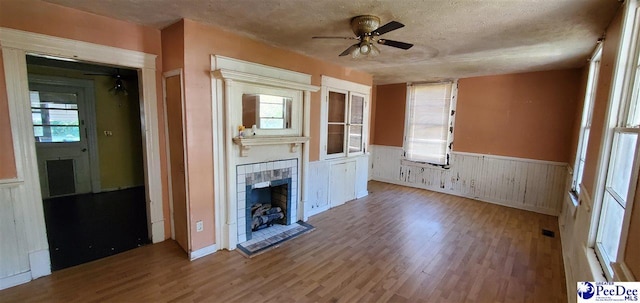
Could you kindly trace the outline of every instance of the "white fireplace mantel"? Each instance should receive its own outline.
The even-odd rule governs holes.
[[[302,144],[308,142],[309,138],[307,137],[280,136],[272,137],[265,137],[256,136],[252,137],[236,137],[232,139],[234,143],[240,146],[240,157],[248,157],[248,152],[252,146],[276,145],[279,144],[290,144],[290,152],[293,153],[297,152],[297,148]]]
[[[258,168],[262,171],[269,171],[269,167],[281,165],[277,163],[294,163],[292,175],[295,186],[295,201],[292,200],[292,220],[305,220],[308,216],[304,212],[304,202],[308,180],[310,121],[310,92],[316,92],[321,88],[311,84],[311,75],[222,56],[212,55],[211,65],[214,127],[214,169],[216,240],[217,249],[235,249],[239,239],[243,239],[238,228],[242,229],[242,214],[238,209],[243,202],[241,193],[244,182],[241,174],[245,167],[251,167],[253,172]],[[282,92],[287,96],[291,95],[293,103],[291,128],[280,130],[261,130],[264,134],[248,137],[238,137],[238,126],[242,124],[242,96],[245,90],[254,88]]]

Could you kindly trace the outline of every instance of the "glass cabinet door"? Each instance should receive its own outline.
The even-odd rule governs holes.
[[[348,125],[349,132],[348,145],[349,149],[348,150],[349,153],[355,153],[363,151],[363,138],[364,116],[365,99],[362,95],[351,93],[350,98],[349,122]]]
[[[347,94],[345,93],[330,91],[328,101],[328,113],[327,150],[327,155],[331,155],[340,154],[345,152],[345,148],[344,144],[345,140],[345,130],[347,125],[346,120],[347,98]]]

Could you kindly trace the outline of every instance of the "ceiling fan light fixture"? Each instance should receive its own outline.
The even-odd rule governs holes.
[[[119,78],[117,78],[115,84],[112,88],[109,89],[109,93],[110,93],[113,95],[122,95],[127,96],[128,94],[128,92],[124,85],[122,80]]]
[[[374,45],[372,44],[370,44],[370,48],[371,48],[369,55],[372,56],[378,56],[380,53],[379,49]]]
[[[351,57],[354,59],[358,59],[362,57],[364,55],[361,52],[360,47],[355,47],[353,51],[351,53]]]
[[[371,44],[365,43],[363,43],[360,47],[359,51],[363,54],[366,55],[368,55],[370,53],[371,49]]]

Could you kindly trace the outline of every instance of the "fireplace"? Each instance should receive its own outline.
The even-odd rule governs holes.
[[[255,230],[269,228],[272,224],[289,225],[296,222],[298,217],[296,203],[291,202],[297,201],[298,173],[298,159],[290,159],[275,161],[237,165],[237,200],[238,244],[252,239],[252,234]],[[254,217],[256,209],[261,212]]]

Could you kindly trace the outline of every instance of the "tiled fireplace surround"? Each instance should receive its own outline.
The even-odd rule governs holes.
[[[252,186],[264,187],[267,182],[291,178],[291,209],[287,210],[288,222],[294,223],[297,221],[298,201],[297,193],[298,191],[298,180],[299,172],[298,159],[293,159],[283,160],[255,163],[239,165],[236,166],[237,194],[236,192],[237,206],[237,214],[238,244],[247,241],[246,198],[246,191],[248,186]]]

